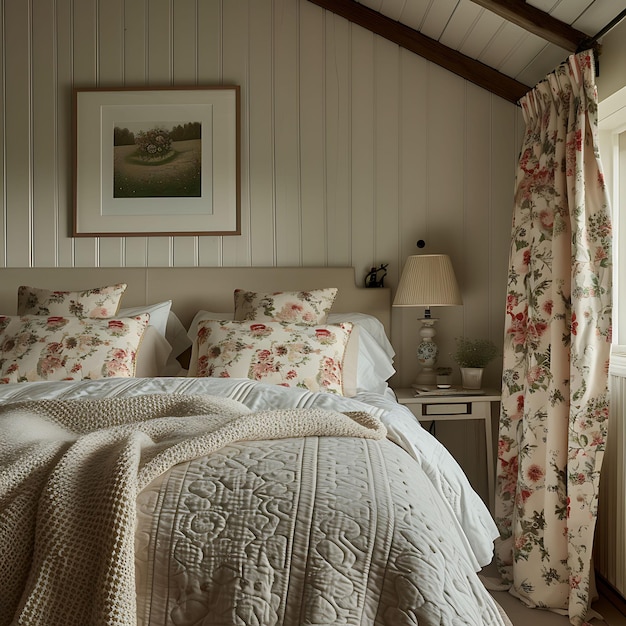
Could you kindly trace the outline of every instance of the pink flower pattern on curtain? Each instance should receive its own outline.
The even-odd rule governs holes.
[[[604,455],[608,415],[608,366],[611,337],[611,230],[609,205],[597,147],[597,102],[593,53],[589,51],[572,56],[519,101],[527,124],[517,171],[506,308],[502,397],[499,440],[496,515],[501,535],[495,550],[500,574],[511,587],[511,593],[533,606],[567,612],[573,625],[584,625],[590,602],[590,572],[601,463]]]

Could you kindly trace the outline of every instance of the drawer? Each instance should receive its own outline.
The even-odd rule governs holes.
[[[433,415],[470,415],[472,412],[472,407],[471,403],[453,403],[449,404],[438,403],[434,404],[422,404],[422,415],[426,416]]]

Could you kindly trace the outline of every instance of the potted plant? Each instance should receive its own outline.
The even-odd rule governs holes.
[[[459,366],[461,370],[463,387],[469,389],[479,389],[481,385],[483,368],[498,355],[498,351],[496,346],[490,339],[478,339],[456,338],[456,350],[452,356]]]

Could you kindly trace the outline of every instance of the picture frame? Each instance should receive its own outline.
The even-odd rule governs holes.
[[[232,85],[221,86],[108,88],[75,88],[73,96],[74,128],[73,170],[74,174],[73,237],[99,237],[241,235],[240,199],[240,87]]]

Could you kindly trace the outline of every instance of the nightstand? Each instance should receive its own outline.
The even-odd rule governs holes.
[[[487,482],[489,507],[493,515],[495,502],[495,474],[492,429],[492,404],[500,402],[501,397],[499,392],[492,390],[484,390],[479,394],[458,395],[456,391],[454,395],[415,395],[415,389],[394,389],[399,403],[405,405],[415,416],[420,422],[447,421],[482,420],[484,424],[487,470]]]

